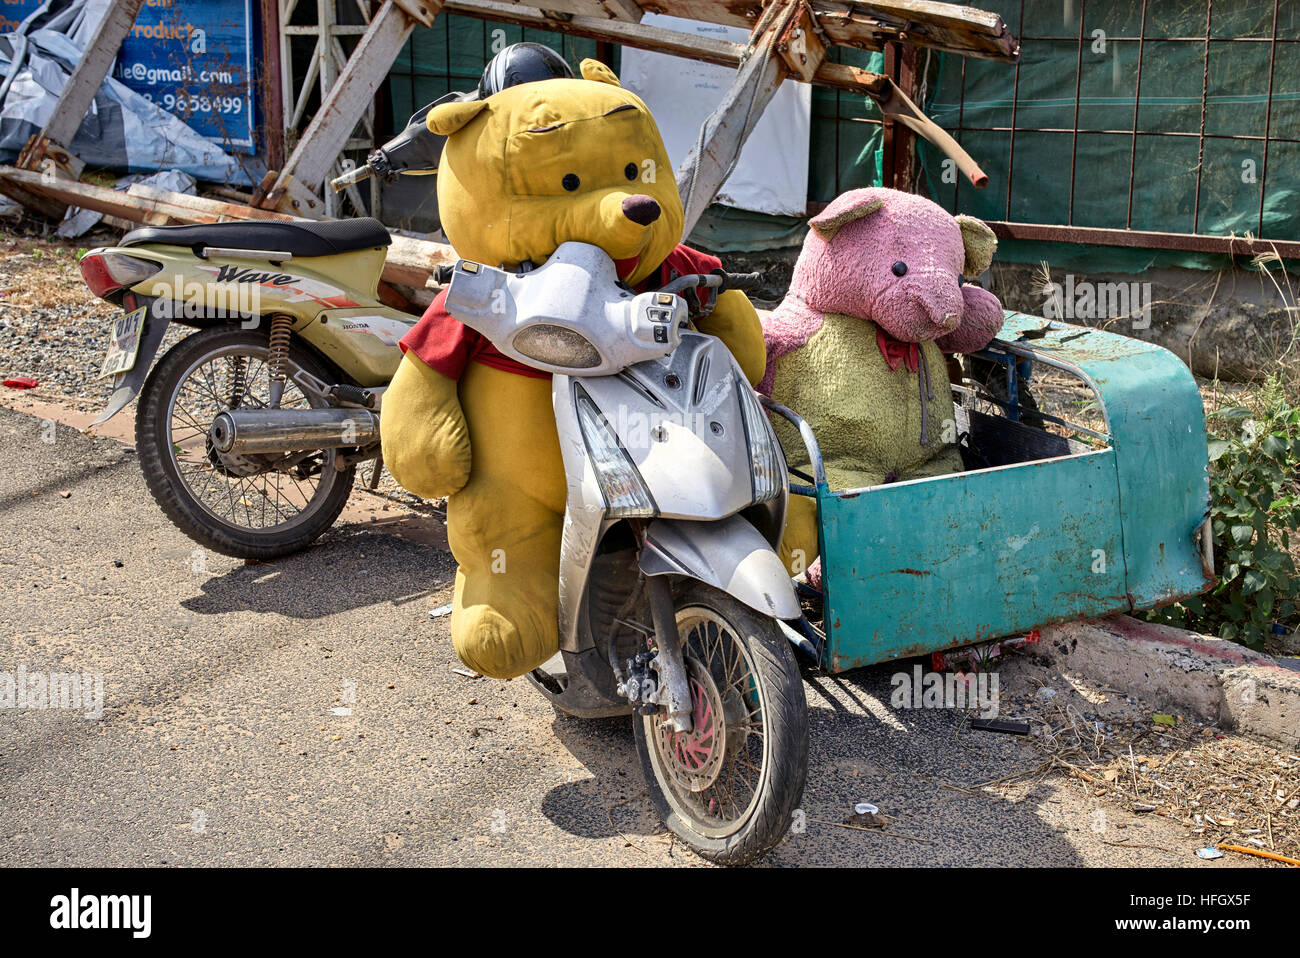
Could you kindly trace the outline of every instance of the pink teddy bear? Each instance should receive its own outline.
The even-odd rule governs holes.
[[[867,188],[844,193],[812,220],[786,298],[763,322],[768,364],[760,390],[804,417],[816,433],[832,488],[852,489],[962,470],[945,354],[982,350],[1002,327],[1004,316],[999,299],[979,286],[962,283],[962,276],[977,276],[990,266],[997,239],[986,224],[969,216],[954,216],[924,197],[884,188]],[[805,497],[792,497],[784,551],[792,573],[808,570],[810,582],[817,580],[815,503]],[[777,429],[792,466],[808,467],[803,444],[784,420],[776,419]]]

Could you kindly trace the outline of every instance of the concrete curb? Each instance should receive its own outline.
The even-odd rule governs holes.
[[[1293,747],[1300,745],[1300,674],[1282,667],[1270,657],[1231,642],[1165,626],[1148,624],[1122,614],[1102,619],[1085,620],[1041,628],[1042,642],[1024,646],[1034,654],[1051,657],[1061,666],[1160,704],[1183,708],[1234,730],[1260,736]]]

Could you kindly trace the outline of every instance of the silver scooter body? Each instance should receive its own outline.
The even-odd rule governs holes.
[[[789,574],[777,554],[788,501],[788,478],[782,451],[755,393],[721,340],[689,329],[686,301],[670,292],[634,294],[618,282],[610,258],[596,247],[569,242],[539,269],[519,275],[476,264],[457,264],[446,301],[448,312],[521,361],[552,373],[552,398],[568,487],[558,584],[561,662],[552,661],[536,679],[561,710],[586,717],[630,712],[604,634],[623,626],[651,635],[649,627],[622,619],[635,578],[683,577],[698,580],[729,594],[765,616],[795,620],[802,614]],[[629,519],[641,529],[634,550],[609,546]],[[516,348],[520,342],[545,344],[531,356]],[[565,345],[582,368],[563,365]],[[547,340],[525,333],[536,327],[553,333]],[[610,375],[589,375],[584,369],[614,370]],[[668,320],[672,329],[656,333],[654,326]]]

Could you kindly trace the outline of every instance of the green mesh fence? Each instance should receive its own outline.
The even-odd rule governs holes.
[[[1281,240],[1300,239],[1300,4],[1290,0],[1241,0],[1211,5],[1201,0],[982,0],[977,5],[999,13],[1023,45],[1018,74],[1015,66],[944,55],[934,58],[925,110],[954,135],[989,175],[989,187],[977,192],[929,144],[919,144],[926,185],[933,199],[950,209],[992,220],[1227,236],[1247,234]],[[1229,262],[1227,256],[1009,241],[1000,246],[1000,258],[1024,261],[1075,259],[1080,266],[1119,271],[1164,264],[1218,269]]]

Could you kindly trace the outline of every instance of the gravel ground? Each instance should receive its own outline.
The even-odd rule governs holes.
[[[112,234],[95,233],[74,245],[7,233],[0,241],[0,373],[3,379],[26,376],[37,379],[41,393],[98,402],[109,394],[105,383],[97,379],[107,341],[107,325],[120,315],[119,309],[94,297],[83,283],[77,263],[81,251],[116,241]]]

